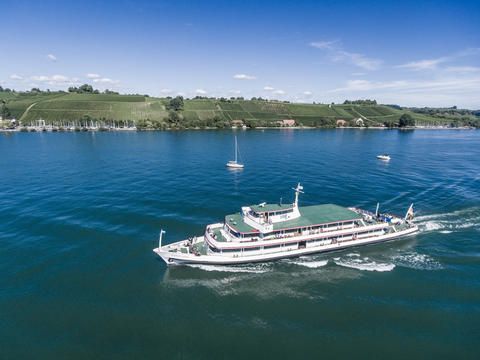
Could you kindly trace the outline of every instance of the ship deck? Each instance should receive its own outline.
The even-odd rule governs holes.
[[[301,217],[283,222],[273,224],[273,230],[275,231],[309,226],[330,223],[362,219],[361,215],[353,211],[341,206],[332,204],[323,204],[321,205],[299,207]],[[256,229],[247,224],[243,221],[242,214],[238,213],[236,214],[228,215],[224,218],[226,223],[238,232],[243,233],[259,233]]]

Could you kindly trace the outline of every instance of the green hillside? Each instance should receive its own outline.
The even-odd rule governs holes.
[[[335,127],[338,119],[345,120],[347,125],[356,126],[356,119],[362,119],[364,126],[377,126],[385,124],[395,124],[404,113],[409,113],[416,121],[417,125],[447,125],[460,120],[453,117],[445,117],[441,118],[382,105],[371,105],[343,104],[339,105],[311,104],[298,104],[282,102],[257,100],[193,99],[184,101],[183,110],[177,112],[179,121],[175,122],[175,127],[196,127],[213,126],[220,127],[229,126],[233,120],[241,120],[249,126],[277,126],[276,121],[286,119],[294,119],[299,126]],[[4,101],[12,116],[20,120],[24,126],[32,123],[41,118],[48,124],[58,125],[59,123],[80,121],[85,118],[101,121],[135,121],[139,127],[150,128],[159,128],[172,127],[172,122],[169,118],[168,99],[136,95],[98,94],[88,94],[57,92],[53,93],[22,93],[0,92],[0,100]]]

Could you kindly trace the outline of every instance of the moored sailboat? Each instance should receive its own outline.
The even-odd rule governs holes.
[[[238,147],[237,138],[235,135],[235,144],[234,155],[235,159],[227,162],[226,166],[230,168],[243,168],[244,166],[242,163],[238,162]]]

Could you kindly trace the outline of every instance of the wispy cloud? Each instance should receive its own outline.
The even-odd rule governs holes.
[[[311,41],[310,46],[313,47],[320,49],[333,49],[335,44],[339,43],[338,42],[338,40],[335,40],[331,41],[322,41],[312,42]]]
[[[453,62],[458,59],[472,56],[480,54],[480,48],[468,48],[463,50],[444,56],[432,59],[425,59],[413,61],[402,64],[395,66],[397,68],[401,68],[414,71],[429,70],[434,70],[438,69],[440,64],[448,63],[449,62]],[[470,70],[474,68],[469,66],[453,66],[445,70],[456,71],[455,68],[459,70],[463,67],[463,70],[469,68]]]
[[[160,93],[163,94],[170,94],[174,91],[168,88],[164,88],[160,90]]]
[[[252,75],[242,74],[235,74],[233,77],[234,79],[239,80],[255,80],[256,78],[256,77]]]
[[[106,84],[110,84],[114,85],[119,83],[119,81],[118,80],[114,80],[110,78],[102,77],[104,78],[97,78],[93,79],[94,84],[95,83]]]
[[[416,71],[425,70],[431,70],[436,69],[438,65],[445,62],[449,60],[446,56],[441,58],[433,59],[427,59],[418,61],[414,61],[399,65],[395,66],[398,68],[403,68]]]
[[[203,89],[199,88],[200,89],[196,89],[195,92],[195,93],[199,95],[203,95],[207,94],[207,91]]]
[[[237,94],[235,95],[241,94],[241,91],[239,90],[233,89],[228,91],[230,92],[228,93],[233,94]]]
[[[480,67],[470,66],[451,66],[444,69],[448,72],[459,73],[471,73],[480,72]]]
[[[279,90],[275,90],[274,89],[273,94],[278,95],[285,95],[285,91],[278,89]]]
[[[266,85],[268,86],[264,86],[263,90],[268,91],[272,91],[275,89],[273,87]]]
[[[76,77],[70,77],[63,75],[57,74],[55,75],[50,76],[42,75],[35,75],[30,77],[30,80],[41,83],[54,86],[57,85],[71,85],[78,84],[80,79]]]
[[[414,79],[406,80],[382,81],[354,80],[348,81],[344,87],[339,88],[329,91],[332,95],[337,93],[340,98],[346,96],[359,98],[372,97],[380,101],[388,101],[392,103],[398,103],[413,106],[437,106],[458,105],[475,108],[480,106],[477,94],[480,93],[480,75],[459,76],[456,73],[454,77],[445,77],[428,80],[418,80]]]
[[[22,80],[23,80],[23,77],[19,75],[15,74],[11,74],[9,78],[12,80],[17,80],[15,81]]]
[[[90,79],[96,79],[102,77],[99,74],[95,73],[90,73],[86,74],[86,77]]]
[[[343,49],[339,41],[321,41],[311,42],[309,45],[312,47],[326,51],[330,59],[334,62],[338,62],[350,64],[361,68],[370,71],[378,69],[382,65],[382,60],[368,57],[364,54],[347,51]]]
[[[50,61],[57,61],[57,57],[53,54],[48,54],[47,57]]]
[[[306,97],[312,96],[312,92],[310,91],[305,91],[304,90],[303,95],[308,96]]]

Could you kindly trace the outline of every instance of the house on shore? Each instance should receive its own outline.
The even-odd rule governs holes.
[[[294,127],[296,125],[296,121],[293,119],[285,119],[277,121],[277,125],[281,127]]]
[[[244,121],[242,120],[232,120],[231,123],[232,128],[234,128],[243,127],[244,125]]]
[[[347,121],[342,119],[338,119],[336,122],[336,127],[345,127],[347,125]]]

